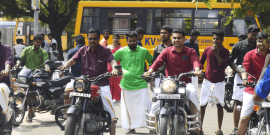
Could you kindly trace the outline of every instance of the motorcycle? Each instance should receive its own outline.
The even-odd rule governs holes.
[[[12,99],[11,101],[10,98],[13,98],[14,94],[13,89],[8,87],[5,83],[0,83],[0,87],[2,91],[0,93],[0,112],[3,112],[1,113],[0,114],[0,134],[3,135],[11,135],[12,131],[12,126],[19,126],[19,123],[14,123],[16,115],[15,107],[16,109],[16,107]],[[1,72],[0,75],[1,77]]]
[[[94,83],[104,78],[112,77],[111,73],[108,72],[93,78],[89,78],[89,77],[84,75],[75,78],[74,85],[74,91],[69,94],[71,95],[66,95],[66,99],[72,96],[71,104],[66,105],[56,108],[55,119],[56,123],[61,129],[65,135],[78,135],[89,134],[102,135],[105,130],[110,126],[111,122],[111,116],[109,112],[104,110],[99,87],[93,84]],[[67,114],[67,118],[65,127],[59,122],[58,117],[58,111],[63,109],[68,107]],[[114,67],[119,70],[119,76],[123,75],[121,71],[122,66],[118,65]]]
[[[150,116],[148,111],[146,108],[146,118],[147,128],[151,130],[156,130],[156,133],[162,135],[187,135],[191,131],[195,131],[199,132],[201,126],[200,111],[199,109],[196,115],[191,115],[189,104],[189,98],[186,96],[190,93],[186,90],[186,86],[184,81],[180,81],[181,77],[185,76],[190,77],[194,76],[194,73],[190,72],[185,73],[181,73],[178,77],[174,75],[174,77],[170,76],[166,78],[160,73],[152,73],[150,78],[155,78],[160,77],[161,79],[161,88],[156,88],[151,87],[151,91],[158,95],[152,98],[153,103],[158,101],[156,100],[160,100],[160,109],[157,110],[154,116]],[[197,121],[193,121],[190,119],[198,117]],[[142,76],[143,79],[149,78]],[[155,123],[155,127],[151,126]],[[154,117],[155,121],[151,120]],[[195,127],[190,126],[195,124]],[[202,75],[203,77],[203,72]]]
[[[266,135],[266,133],[269,134],[269,122],[268,124],[270,111],[269,109],[270,107],[270,100],[266,99],[263,102],[259,103],[254,101],[254,105],[253,108],[254,112],[252,114],[246,131],[246,135]],[[249,75],[254,78],[254,82],[249,82],[249,84],[245,87],[250,87],[255,88],[257,82],[255,77],[249,73],[245,71],[245,68],[241,65],[240,64],[237,68],[240,72],[244,72],[248,74]],[[240,111],[241,111],[241,106],[237,106],[237,110]],[[237,86],[244,86],[241,84],[237,84]]]
[[[234,81],[234,71],[230,68],[232,67],[228,66],[227,67],[225,70],[225,75],[226,73],[225,79],[226,77],[225,91],[224,104],[225,102],[224,107],[224,109],[228,112],[232,112],[234,108],[235,104],[235,102],[232,98],[233,93]]]
[[[15,121],[21,124],[25,115],[25,111],[27,110],[27,105],[29,106],[36,107],[36,111],[40,113],[45,113],[50,111],[53,116],[56,108],[63,105],[64,104],[64,100],[63,98],[65,86],[71,79],[70,75],[71,73],[66,72],[62,78],[54,80],[49,80],[49,76],[48,74],[42,67],[46,64],[51,65],[49,64],[53,61],[49,60],[46,60],[44,64],[40,65],[39,68],[32,72],[32,70],[27,68],[23,68],[19,73],[17,78],[12,78],[12,81],[15,81],[14,85],[18,87],[17,93],[15,93],[14,100],[16,107],[18,113]],[[65,112],[66,111],[62,110],[62,114],[60,117],[65,120],[64,114],[65,116]]]

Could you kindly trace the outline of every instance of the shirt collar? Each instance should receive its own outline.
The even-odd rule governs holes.
[[[80,48],[84,46],[83,44],[80,44],[75,47]]]
[[[143,43],[141,41],[137,41],[137,43]]]
[[[30,46],[31,48],[31,50],[34,50],[34,45]],[[41,50],[41,47],[39,47],[38,52]]]
[[[258,52],[258,47],[256,47],[256,54],[261,55],[263,55]],[[268,48],[267,54],[270,54],[270,52]]]
[[[139,47],[138,44],[135,50],[136,51],[140,50],[139,49]],[[129,52],[132,51],[134,50],[132,50],[127,46]]]
[[[185,42],[190,44],[191,43],[189,39],[188,38]]]
[[[100,52],[101,45],[99,43],[94,51],[95,52]],[[90,48],[90,45],[88,45],[88,51],[92,52]]]
[[[163,44],[165,43],[161,43],[161,46],[165,48],[167,47]],[[172,46],[173,46],[173,44],[169,45]]]
[[[183,46],[183,50],[182,48],[181,52],[178,52],[180,53],[187,52],[187,49],[189,49],[185,46]],[[174,46],[172,48],[172,52],[177,52],[178,53],[176,50]]]

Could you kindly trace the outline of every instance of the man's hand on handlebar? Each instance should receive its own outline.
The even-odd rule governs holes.
[[[199,67],[196,67],[194,73],[194,75],[200,77],[202,72],[202,69],[201,71]]]
[[[113,77],[117,77],[118,76],[118,72],[120,72],[115,68],[113,68],[112,72],[111,72]]]
[[[8,76],[9,71],[7,70],[2,70],[1,72],[1,76]]]
[[[246,87],[249,85],[249,81],[245,80],[243,80],[242,83],[243,86]]]
[[[144,73],[145,78],[146,77],[151,75],[154,71],[153,69],[149,69],[148,71]]]

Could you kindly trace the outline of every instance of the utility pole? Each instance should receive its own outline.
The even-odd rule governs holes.
[[[33,1],[37,1],[35,2],[36,6],[35,4],[36,8],[34,12],[34,35],[38,34],[39,24],[39,9],[40,11],[39,6],[39,0],[31,0]]]

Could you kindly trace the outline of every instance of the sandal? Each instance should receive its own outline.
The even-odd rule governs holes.
[[[201,128],[200,130],[199,128],[199,135],[203,135],[204,133]]]
[[[33,118],[37,115],[34,114],[30,114],[30,117]]]
[[[223,132],[221,130],[217,130],[215,133],[218,135],[223,135]]]
[[[237,135],[238,131],[238,128],[234,128],[234,130],[232,131],[233,132],[229,134],[231,135]]]
[[[32,123],[32,117],[30,116],[29,115],[26,119],[27,124],[28,123]]]

